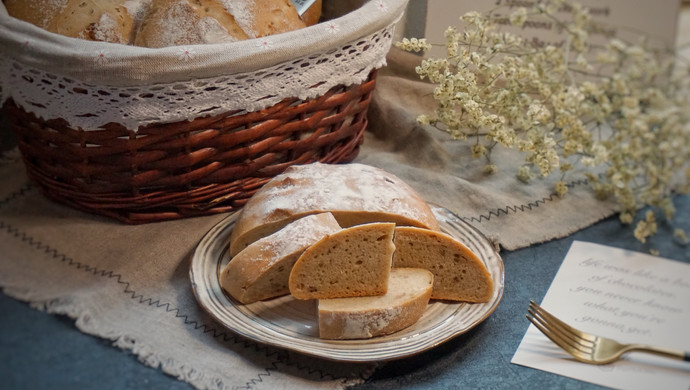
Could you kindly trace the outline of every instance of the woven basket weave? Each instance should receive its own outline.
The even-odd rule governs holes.
[[[340,163],[352,161],[358,152],[367,122],[366,114],[375,84],[376,74],[374,69],[365,82],[347,87],[337,86],[317,98],[309,100],[287,99],[271,107],[255,112],[233,112],[174,123],[149,125],[135,132],[117,124],[110,124],[99,130],[85,131],[73,128],[63,119],[44,121],[9,100],[3,106],[4,113],[9,119],[30,176],[48,197],[79,209],[113,218],[128,223],[143,223],[233,211],[243,206],[247,199],[268,180],[291,165],[313,162]]]

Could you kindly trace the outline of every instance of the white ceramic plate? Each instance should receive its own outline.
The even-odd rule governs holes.
[[[337,341],[319,339],[316,306],[316,301],[300,301],[287,296],[246,305],[242,305],[224,293],[219,283],[219,273],[230,259],[228,253],[229,237],[235,222],[237,213],[223,220],[209,231],[200,242],[193,256],[190,272],[191,283],[198,302],[207,312],[228,329],[255,341],[332,360],[358,362],[382,361],[409,356],[436,346],[471,329],[489,316],[495,309],[502,298],[504,287],[504,266],[501,258],[489,241],[476,229],[446,209],[432,205],[432,210],[441,224],[442,230],[458,239],[478,255],[490,272],[494,282],[494,291],[491,299],[488,303],[477,304],[431,301],[421,319],[412,326],[390,335],[370,339]]]

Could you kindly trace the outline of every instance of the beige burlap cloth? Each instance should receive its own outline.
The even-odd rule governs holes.
[[[130,226],[70,209],[47,200],[27,178],[18,153],[7,153],[0,163],[0,285],[5,294],[30,303],[41,310],[71,316],[81,331],[111,340],[115,346],[132,352],[145,364],[157,368],[198,388],[234,388],[281,389],[338,388],[361,381],[371,374],[374,365],[334,363],[248,341],[215,323],[196,303],[189,280],[190,256],[205,233],[222,219],[223,215],[136,226]],[[562,199],[553,194],[552,181],[544,180],[526,186],[515,179],[513,167],[522,157],[507,150],[494,156],[500,172],[489,176],[482,173],[482,162],[472,159],[467,144],[451,140],[441,131],[416,126],[413,118],[428,106],[429,87],[410,73],[410,58],[394,49],[389,54],[387,68],[381,70],[370,115],[370,126],[358,161],[383,168],[407,181],[429,201],[447,208],[478,228],[496,244],[506,249],[513,249],[567,235],[612,214],[614,210],[611,204],[594,201],[585,182],[571,181],[568,195]]]
[[[360,381],[369,376],[373,365],[337,364],[250,342],[214,322],[196,303],[189,280],[190,257],[198,242],[208,230],[222,219],[223,215],[135,226],[130,226],[70,209],[47,200],[27,178],[18,153],[8,153],[0,164],[0,284],[5,294],[30,303],[39,309],[72,317],[80,331],[112,340],[115,346],[132,351],[144,363],[200,388],[233,388],[280,389],[337,388]],[[516,180],[510,167],[520,156],[502,152],[497,160],[502,171],[492,176],[483,175],[481,162],[471,158],[466,145],[449,139],[440,131],[420,128],[414,124],[415,111],[427,104],[423,98],[427,85],[397,73],[399,64],[393,51],[387,68],[381,72],[370,117],[371,125],[358,161],[383,168],[405,179],[428,200],[448,208],[481,230],[497,244],[512,249],[563,236],[611,214],[611,205],[593,201],[585,183],[573,182],[566,198],[556,197],[548,180],[525,186]]]

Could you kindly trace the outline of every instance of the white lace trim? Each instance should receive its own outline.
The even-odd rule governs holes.
[[[321,95],[338,84],[350,85],[364,82],[371,70],[385,65],[385,57],[391,45],[393,24],[368,36],[321,54],[303,57],[271,67],[252,72],[172,83],[138,87],[117,87],[89,85],[69,78],[34,69],[15,61],[0,58],[0,67],[5,75],[3,88],[8,96],[25,109],[44,119],[65,118],[72,127],[91,131],[112,122],[121,124],[131,130],[153,123],[167,123],[235,111],[256,111],[273,105],[286,98],[295,97],[306,99]]]

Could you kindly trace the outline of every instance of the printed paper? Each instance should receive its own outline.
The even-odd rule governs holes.
[[[602,336],[609,337],[623,343],[640,343],[681,350],[690,351],[690,265],[645,254],[595,244],[575,241],[570,249],[544,299],[541,306],[573,327]],[[690,363],[641,353],[632,353],[624,356],[623,360],[607,365],[593,365],[577,362],[553,343],[531,324],[511,362],[605,386],[624,389],[690,389]]]

